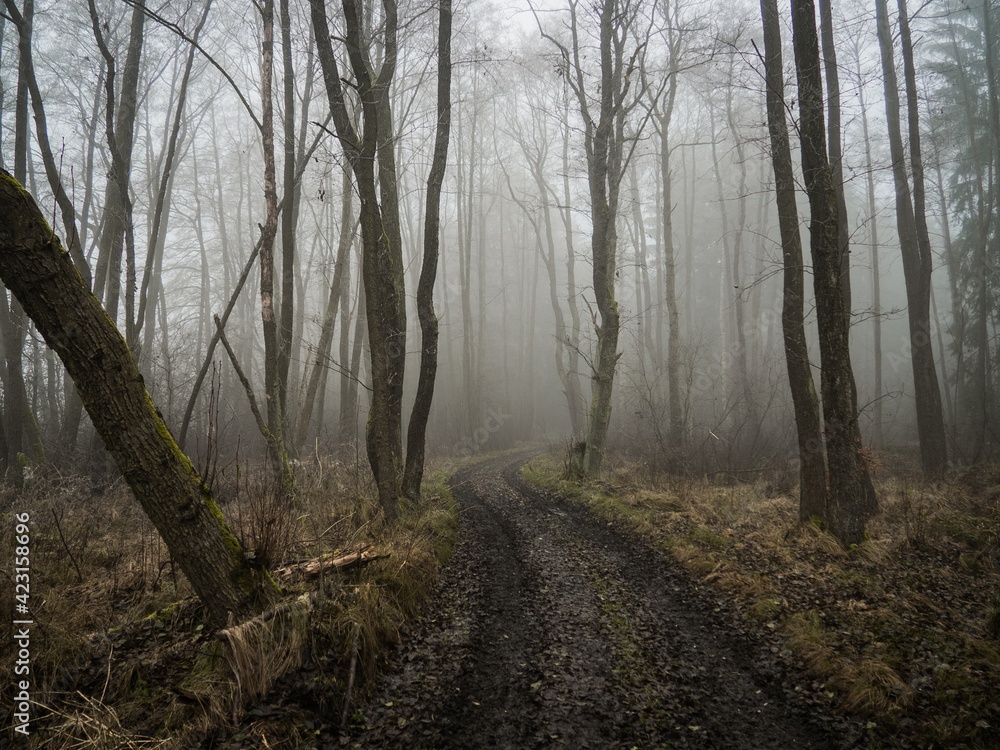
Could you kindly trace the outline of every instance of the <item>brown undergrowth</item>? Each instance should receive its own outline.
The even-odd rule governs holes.
[[[586,483],[567,479],[566,462],[556,453],[535,458],[522,472],[525,479],[588,506],[591,510],[645,537],[696,576],[731,595],[742,612],[770,634],[819,691],[839,703],[842,708],[891,730],[905,747],[998,747],[1000,736],[1000,466],[981,468],[947,482],[931,484],[883,471],[877,482],[882,509],[869,523],[867,541],[848,551],[815,524],[798,525],[797,498],[767,481],[728,483],[668,478],[655,484],[635,479],[646,474],[638,465],[617,467],[603,482]]]
[[[4,490],[0,500],[4,527],[0,539],[0,617],[13,621],[14,513],[30,513],[31,536],[31,746],[51,748],[227,747],[292,747],[315,742],[323,730],[336,730],[342,707],[363,692],[377,661],[433,590],[439,563],[449,555],[457,524],[455,508],[445,481],[455,468],[441,462],[427,471],[422,502],[404,505],[401,524],[383,525],[367,475],[353,465],[314,459],[297,467],[298,493],[292,504],[272,489],[264,468],[234,467],[218,476],[214,490],[224,514],[247,551],[271,570],[285,562],[335,556],[374,546],[376,560],[310,577],[277,577],[284,594],[275,613],[221,634],[212,631],[191,588],[122,481],[101,486],[82,478],[50,474],[30,478],[23,491]],[[291,717],[276,718],[258,707],[284,678],[308,668],[331,705],[328,726],[295,726]],[[13,632],[7,627],[0,636],[0,674],[14,674]],[[3,700],[0,721],[8,740],[13,722],[10,700]],[[355,673],[353,693],[347,689],[351,670]]]

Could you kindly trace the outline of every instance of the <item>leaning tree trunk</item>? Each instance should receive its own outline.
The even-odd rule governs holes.
[[[812,375],[804,324],[804,266],[796,200],[794,174],[785,111],[783,70],[779,18],[777,0],[761,0],[765,53],[766,100],[783,260],[782,326],[787,369],[792,396],[799,450],[800,492],[799,518],[806,522],[815,516],[823,519],[827,518],[827,494],[822,429],[818,399]]]
[[[133,492],[206,607],[212,622],[223,626],[231,612],[240,618],[254,613],[266,588],[221,516],[212,495],[188,459],[177,446],[146,389],[126,343],[84,281],[29,194],[6,171],[0,174],[0,214],[6,218],[0,234],[0,279],[15,294],[47,342],[60,357],[73,380],[97,430]]]
[[[821,361],[821,384],[827,456],[829,472],[828,521],[830,531],[845,545],[859,544],[864,538],[865,515],[874,503],[873,493],[868,494],[866,471],[857,458],[861,444],[854,397],[854,387],[849,348],[849,316],[845,309],[842,285],[840,237],[836,195],[827,159],[820,56],[815,23],[815,10],[812,0],[793,0],[793,40],[798,82],[801,144],[803,171],[810,207],[810,237]]]

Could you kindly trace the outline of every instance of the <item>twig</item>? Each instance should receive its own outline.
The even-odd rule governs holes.
[[[228,354],[235,371],[246,392],[251,410],[261,433],[269,443],[274,443],[274,438],[263,419],[260,411],[250,382],[240,366],[235,353],[229,343],[224,331],[224,327],[220,317],[216,314],[214,318],[220,340]]]
[[[68,555],[76,570],[78,577],[78,582],[83,584],[83,578],[79,567],[64,537],[58,517],[54,509],[50,508],[50,511],[54,520],[60,539]]]

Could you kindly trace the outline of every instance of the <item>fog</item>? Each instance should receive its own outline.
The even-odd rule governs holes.
[[[641,459],[651,470],[737,476],[794,465],[799,452],[782,335],[783,265],[765,101],[760,8],[753,3],[633,1],[633,23],[618,30],[625,62],[616,119],[623,143],[620,171],[608,181],[618,194],[613,292],[621,322],[607,439],[609,460]],[[262,137],[262,14],[254,4],[214,0],[192,49],[204,2],[150,4],[142,28],[126,216],[109,194],[115,162],[108,137],[108,59],[112,57],[116,138],[129,128],[121,113],[135,18],[130,2],[36,2],[32,30],[33,63],[58,176],[72,204],[96,292],[133,349],[148,389],[172,432],[194,456],[215,442],[224,456],[264,456],[266,447],[229,356],[210,341],[261,236],[267,213]],[[601,95],[597,6],[501,4],[470,0],[454,6],[451,134],[440,211],[440,254],[433,301],[440,326],[437,379],[427,432],[428,456],[490,452],[531,440],[567,446],[586,439],[602,319],[594,288],[592,186],[581,97],[596,114]],[[285,46],[280,9],[275,7],[272,102],[278,200],[284,199],[274,250],[274,311],[292,294],[284,425],[295,460],[362,457],[373,376],[362,292],[361,195],[334,125],[307,1],[290,0]],[[950,462],[972,462],[996,452],[996,309],[993,304],[997,185],[996,63],[982,31],[982,12],[935,0],[911,17],[931,259],[931,343],[942,396]],[[863,443],[894,458],[919,461],[911,340],[876,20],[867,4],[835,4],[832,27],[839,77],[844,187],[850,245],[850,347]],[[426,195],[437,121],[437,6],[404,0],[399,4],[398,59],[389,94],[406,302],[403,434],[416,390],[422,347],[416,292],[422,264]],[[23,370],[26,395],[49,457],[109,466],[87,421],[68,439],[69,379],[27,319],[22,363],[6,354],[4,412],[11,401],[10,368]],[[261,405],[268,400],[258,258],[225,323],[226,336]],[[782,6],[786,94],[805,258],[805,321],[814,379],[820,384],[818,333],[810,260],[809,207],[798,156],[798,108],[790,16]],[[14,172],[19,66],[16,2],[8,0],[0,47],[2,167]],[[60,236],[65,232],[41,149],[38,119],[30,119],[25,182]],[[362,128],[357,81],[347,58],[343,9],[331,2],[326,8],[349,110]],[[362,8],[375,68],[385,53],[383,7]],[[894,32],[909,176],[913,171],[899,35]],[[101,244],[116,211],[126,227],[118,254]],[[289,197],[283,170],[289,154],[300,174]],[[308,384],[317,361],[318,389],[307,415]],[[320,351],[323,323],[336,312],[326,351]],[[679,400],[679,425],[670,423],[670,388]],[[570,7],[578,12],[577,48],[572,52]],[[333,289],[339,254],[345,261]]]

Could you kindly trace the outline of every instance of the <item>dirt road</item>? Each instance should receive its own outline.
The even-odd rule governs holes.
[[[531,453],[491,459],[458,473],[452,483],[462,520],[455,555],[443,572],[438,599],[426,617],[395,654],[371,704],[363,710],[367,730],[357,730],[349,743],[355,747],[418,748],[623,748],[680,747],[719,748],[831,748],[856,746],[855,725],[824,715],[780,668],[771,644],[749,634],[722,599],[692,581],[684,571],[644,545],[581,508],[539,492],[519,478],[518,470]]]

